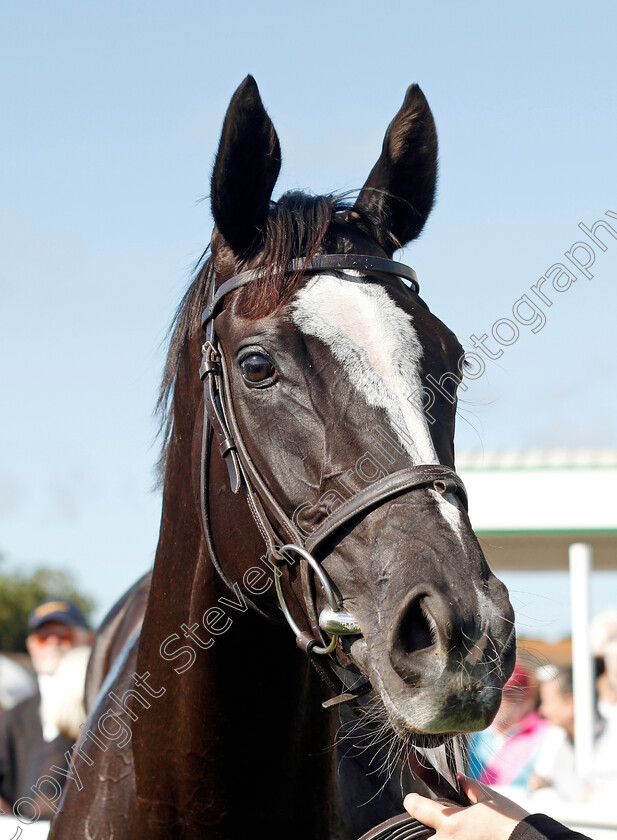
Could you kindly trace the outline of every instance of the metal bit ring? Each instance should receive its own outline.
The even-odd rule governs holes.
[[[319,579],[324,590],[330,609],[323,610],[330,616],[337,613],[342,617],[345,615],[341,610],[330,581],[324,570],[311,554],[301,547],[293,544],[287,544],[276,550],[276,554],[280,556],[286,553],[295,553],[305,560]],[[274,576],[276,590],[280,606],[290,626],[298,638],[303,632],[293,618],[287,606],[282,589],[280,569],[276,568]],[[331,653],[337,644],[340,633],[331,633],[325,630],[332,637],[330,643],[326,646],[313,646],[310,652],[322,655]]]

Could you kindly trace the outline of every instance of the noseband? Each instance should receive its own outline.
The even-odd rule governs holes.
[[[431,488],[442,494],[450,492],[458,495],[466,508],[466,493],[462,480],[451,468],[437,464],[411,466],[382,477],[357,493],[325,518],[306,540],[271,493],[248,452],[238,426],[230,395],[229,373],[216,331],[216,319],[226,295],[263,276],[262,269],[241,272],[216,289],[213,277],[210,286],[208,304],[202,315],[202,327],[206,333],[199,378],[204,382],[204,417],[202,446],[200,504],[205,537],[212,563],[227,586],[233,585],[217,558],[213,542],[206,495],[206,482],[210,452],[211,428],[228,469],[231,487],[234,493],[242,492],[266,545],[267,558],[273,566],[276,590],[281,610],[295,634],[298,646],[307,653],[322,655],[332,654],[341,635],[361,635],[361,629],[354,617],[342,609],[329,578],[314,555],[360,516],[388,500],[414,489]],[[294,260],[287,267],[286,273],[314,273],[326,270],[350,270],[388,275],[409,280],[412,291],[417,294],[419,286],[414,270],[404,264],[377,257],[342,254],[316,256],[310,260]],[[311,611],[315,630],[301,630],[286,605],[281,583],[282,565],[293,561],[300,557],[304,594]],[[318,577],[329,604],[318,616],[310,571]],[[260,614],[273,618],[270,611],[246,596],[247,602]],[[319,637],[319,631],[330,637],[329,642]]]

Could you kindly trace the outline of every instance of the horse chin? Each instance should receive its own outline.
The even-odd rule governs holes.
[[[490,725],[500,706],[502,681],[495,678],[494,674],[487,674],[483,668],[477,668],[473,674],[462,674],[460,669],[446,667],[438,679],[431,684],[420,686],[409,686],[390,668],[384,668],[373,661],[364,638],[360,638],[351,645],[351,655],[358,666],[371,682],[373,689],[371,693],[373,709],[378,704],[382,709],[381,717],[387,717],[392,729],[401,740],[413,746],[429,748],[440,746],[458,734],[479,731]]]
[[[397,730],[394,730],[399,738],[414,748],[423,749],[434,749],[439,747],[451,740],[457,733],[436,735],[420,734],[416,733],[402,737]]]

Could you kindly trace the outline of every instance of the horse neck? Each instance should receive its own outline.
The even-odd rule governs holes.
[[[327,835],[332,759],[329,717],[320,706],[324,690],[305,656],[297,649],[288,628],[272,625],[249,609],[225,609],[231,624],[205,651],[185,636],[182,626],[198,625],[201,640],[209,639],[202,620],[208,609],[221,606],[220,597],[235,598],[224,588],[207,555],[200,525],[193,474],[201,431],[198,407],[200,395],[192,364],[185,363],[176,387],[174,432],[168,449],[161,528],[148,604],[140,640],[137,672],[150,672],[149,684],[166,692],[134,724],[133,746],[137,798],[144,837],[231,838],[246,836],[247,823],[271,837],[313,838]],[[246,516],[244,499],[230,495],[228,516]]]

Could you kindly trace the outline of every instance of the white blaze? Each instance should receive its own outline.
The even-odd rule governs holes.
[[[317,274],[299,291],[292,305],[292,320],[303,333],[316,337],[328,347],[355,388],[369,405],[383,409],[403,447],[408,452],[412,464],[439,464],[422,404],[422,389],[420,367],[423,349],[414,326],[412,316],[397,305],[382,286],[366,282],[354,273]],[[441,513],[460,538],[460,514],[457,503],[453,504],[435,491]]]

